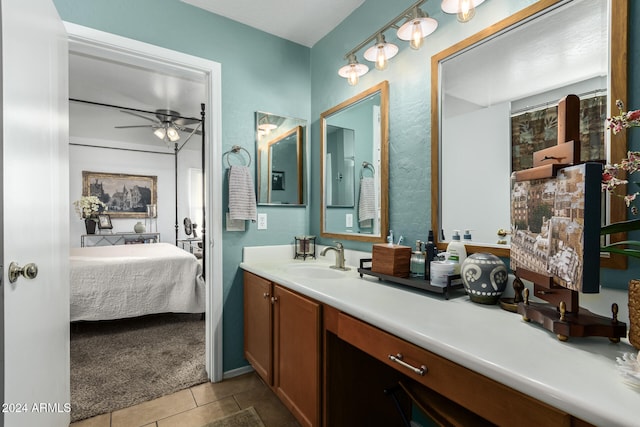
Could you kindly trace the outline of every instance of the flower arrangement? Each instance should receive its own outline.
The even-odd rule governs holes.
[[[80,218],[85,219],[95,216],[99,213],[107,209],[106,204],[101,201],[97,196],[82,196],[80,199],[73,202],[76,212]]]
[[[613,195],[622,198],[633,215],[638,215],[638,209],[635,203],[640,191],[632,191],[625,195],[616,194],[616,190],[619,186],[629,184],[629,180],[619,178],[621,172],[626,172],[628,176],[640,170],[640,152],[628,151],[627,157],[622,159],[620,163],[607,164],[604,169],[602,177],[602,191],[606,191]],[[616,105],[621,113],[617,116],[613,116],[606,119],[606,128],[612,130],[614,135],[627,128],[640,127],[640,110],[624,111],[624,104],[618,99]],[[602,252],[616,253],[631,257],[640,258],[640,241],[626,240],[607,245],[601,248]],[[636,230],[640,230],[640,218],[610,224],[601,228],[601,235],[605,235]]]

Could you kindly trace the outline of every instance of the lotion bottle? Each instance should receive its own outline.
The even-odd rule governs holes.
[[[466,249],[464,245],[460,240],[459,230],[454,230],[454,233],[452,237],[452,241],[448,245],[446,251],[450,254],[449,261],[455,262],[454,270],[454,274],[460,274],[461,265],[466,258]]]

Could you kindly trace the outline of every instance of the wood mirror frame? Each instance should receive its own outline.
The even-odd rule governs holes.
[[[439,168],[439,78],[439,65],[441,61],[534,15],[563,0],[541,0],[433,56],[431,62],[431,226],[433,230],[440,230],[438,209],[440,197]],[[627,95],[627,64],[628,0],[610,0],[610,43],[609,48],[610,64],[609,87],[610,110],[608,116],[619,114],[614,101],[619,99],[626,103]],[[616,162],[626,156],[627,148],[627,136],[625,131],[615,136],[615,142],[610,140],[609,159]],[[509,257],[511,249],[470,244],[465,245],[468,253],[481,252],[489,252],[501,257]],[[601,256],[601,267],[625,269],[627,265],[626,256],[614,255]],[[608,222],[625,221],[627,212],[623,203],[609,203]],[[611,242],[626,240],[626,233],[619,233],[611,236]],[[439,249],[445,250],[447,243],[439,241],[439,233],[435,233],[435,242]]]
[[[352,97],[321,114],[320,119],[321,139],[320,156],[320,165],[322,176],[320,185],[321,199],[321,211],[320,215],[321,227],[321,236],[336,239],[369,242],[384,242],[388,233],[388,138],[389,94],[389,85],[387,81],[382,82]],[[362,233],[340,233],[328,231],[325,223],[327,215],[326,211],[327,207],[325,190],[326,186],[325,162],[327,118],[360,102],[377,93],[377,91],[380,95],[380,167],[375,170],[380,178],[380,234],[373,235]],[[357,221],[356,214],[353,221]],[[354,209],[358,206],[356,202]]]

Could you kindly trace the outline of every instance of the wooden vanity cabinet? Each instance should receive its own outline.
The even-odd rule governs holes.
[[[463,409],[470,411],[474,414],[495,425],[531,427],[548,426],[585,426],[589,424],[551,406],[412,344],[362,321],[340,312],[329,313],[331,309],[325,308],[326,316],[333,319],[332,328],[338,338],[404,375],[415,386],[416,394],[427,396],[437,392],[439,404],[434,409],[433,414],[458,421],[452,425],[467,425],[460,416]],[[472,425],[482,425],[479,421]],[[429,406],[431,402],[424,402]]]
[[[248,272],[244,272],[244,354],[246,358],[261,378],[269,385],[273,385],[273,347],[272,306],[271,302],[272,292],[272,286],[271,282]]]
[[[320,403],[321,313],[321,305],[312,300],[253,274],[245,271],[244,276],[244,339],[245,357],[264,380],[303,426],[319,426],[321,407]]]

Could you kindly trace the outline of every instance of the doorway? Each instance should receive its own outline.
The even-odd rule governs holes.
[[[202,244],[206,246],[205,257],[203,261],[206,274],[205,332],[206,336],[206,359],[205,363],[209,379],[214,382],[222,380],[222,256],[221,245],[222,237],[221,206],[217,201],[221,200],[221,162],[215,159],[221,159],[221,67],[218,63],[167,49],[70,23],[64,23],[69,37],[69,54],[91,56],[130,65],[134,70],[149,69],[156,70],[159,75],[186,76],[185,78],[200,78],[204,84],[206,110],[205,133],[206,139],[204,157],[205,173],[206,239]],[[133,99],[123,84],[110,93],[103,85],[99,89],[103,98],[97,101],[118,105],[124,105],[123,99]]]

